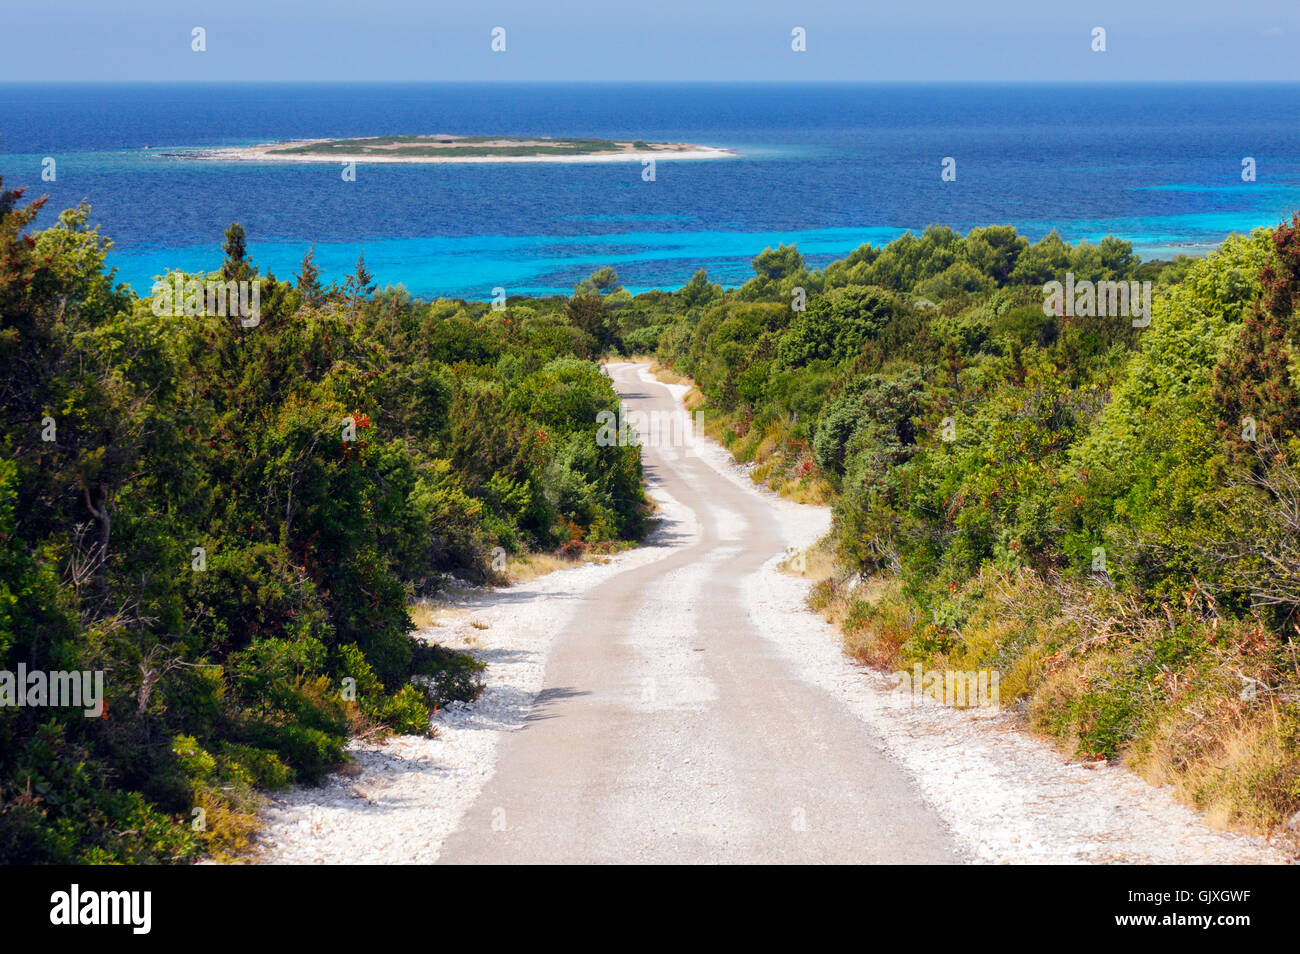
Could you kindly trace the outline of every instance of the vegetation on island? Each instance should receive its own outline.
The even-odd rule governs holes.
[[[581,156],[626,153],[649,153],[680,148],[680,144],[648,143],[642,140],[629,141],[583,138],[400,135],[396,136],[325,140],[279,145],[266,148],[266,155],[356,156],[367,155],[402,158],[520,157],[537,156]]]

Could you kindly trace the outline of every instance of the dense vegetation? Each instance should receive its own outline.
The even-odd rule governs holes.
[[[246,254],[242,229],[231,227],[219,279],[260,283],[260,322],[209,314],[163,316],[104,270],[107,241],[89,226],[87,208],[66,211],[53,228],[26,234],[38,207],[0,189],[0,403],[0,670],[102,671],[107,701],[100,719],[71,708],[0,706],[0,862],[176,861],[241,851],[254,827],[259,791],[316,779],[342,761],[350,733],[428,732],[432,707],[479,692],[478,662],[412,637],[410,600],[434,592],[450,573],[481,582],[493,576],[493,550],[580,550],[638,537],[645,509],[637,449],[596,445],[597,412],[618,407],[616,395],[592,359],[607,343],[599,299],[514,304],[507,310],[453,301],[414,302],[399,288],[376,293],[363,261],[343,287],[324,287],[309,255],[294,282],[260,274]]]
[[[833,503],[832,571],[814,590],[814,603],[842,624],[849,651],[872,665],[1001,670],[1002,700],[1083,757],[1120,757],[1227,821],[1276,826],[1300,809],[1300,666],[1294,649],[1300,594],[1300,402],[1296,402],[1300,221],[1229,240],[1208,259],[1141,263],[1122,240],[1069,246],[1054,234],[1032,244],[1008,226],[958,233],[939,226],[813,269],[791,245],[758,254],[751,282],[727,292],[700,272],[679,291],[629,295],[610,268],[592,275],[567,299],[416,303],[399,288],[377,293],[362,261],[343,287],[323,287],[309,254],[292,282],[259,274],[232,226],[220,278],[260,282],[260,323],[208,314],[161,317],[104,270],[105,240],[87,226],[87,209],[66,211],[55,227],[27,236],[36,207],[0,191],[0,347],[6,415],[0,440],[0,668],[106,671],[104,718],[58,709],[0,708],[0,860],[171,861],[240,851],[252,830],[258,790],[315,779],[342,760],[349,733],[428,730],[430,707],[478,691],[474,661],[413,638],[408,606],[453,574],[488,581],[493,549],[581,551],[639,537],[646,519],[637,449],[597,444],[597,415],[618,402],[594,361],[606,353],[646,353],[694,379],[709,428],[764,480],[797,498]],[[1071,273],[1076,281],[1152,281],[1152,321],[1045,314],[1043,285]]]
[[[631,151],[650,152],[673,149],[672,144],[650,143],[641,140],[626,142],[603,139],[546,139],[481,136],[467,137],[402,135],[398,136],[319,141],[297,145],[275,146],[266,151],[272,155],[357,155],[368,153],[407,158],[464,157],[573,156]]]
[[[1140,263],[1127,243],[1113,239],[1070,247],[1053,234],[1032,245],[1010,227],[977,228],[965,236],[938,226],[813,270],[792,246],[766,250],[754,260],[755,278],[725,294],[701,273],[676,295],[646,294],[614,306],[622,343],[694,378],[712,430],[763,479],[797,498],[834,503],[833,573],[814,590],[814,603],[842,624],[852,653],[880,667],[995,668],[1002,672],[1002,699],[1084,758],[1124,756],[1151,780],[1174,783],[1185,798],[1225,820],[1272,827],[1300,809],[1300,669],[1295,652],[1300,596],[1300,406],[1296,398],[1300,291],[1299,220],[1272,231],[1233,237],[1206,260]],[[1155,298],[1149,326],[1124,318],[1045,315],[1044,282],[1081,281],[1150,280]]]

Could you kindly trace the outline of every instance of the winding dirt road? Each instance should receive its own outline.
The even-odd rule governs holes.
[[[495,772],[442,848],[440,863],[651,862],[958,862],[963,857],[941,820],[927,806],[898,763],[885,756],[876,734],[823,689],[805,680],[754,626],[742,592],[744,582],[787,546],[768,502],[738,487],[698,457],[690,446],[655,446],[652,439],[642,453],[651,492],[671,497],[692,515],[665,529],[680,547],[662,560],[630,569],[581,594],[573,621],[558,635],[546,663],[545,682],[523,728],[502,740]],[[679,406],[667,387],[642,380],[635,365],[611,365],[611,376],[629,411],[673,413]]]
[[[579,862],[906,862],[1195,864],[1286,863],[1286,847],[1211,828],[1193,811],[1119,765],[1079,764],[1026,732],[1012,711],[899,704],[888,677],[853,664],[842,652],[839,634],[804,605],[809,581],[779,571],[786,547],[807,548],[828,530],[831,514],[759,491],[723,449],[709,440],[664,445],[651,438],[643,449],[649,492],[659,506],[660,523],[639,548],[504,588],[448,591],[443,614],[420,637],[474,654],[487,664],[485,693],[472,704],[453,704],[433,717],[437,735],[354,743],[351,771],[279,795],[265,811],[259,859],[269,863],[375,864]],[[645,365],[608,366],[629,411],[678,413],[684,387],[653,382]]]

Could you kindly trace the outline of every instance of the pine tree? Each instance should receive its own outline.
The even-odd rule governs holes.
[[[226,257],[221,272],[223,281],[243,281],[251,279],[255,272],[247,258],[245,229],[242,225],[232,222],[225,232],[225,240],[223,247]]]
[[[611,333],[609,315],[604,302],[596,295],[575,295],[567,303],[566,312],[569,322],[590,337],[593,349],[592,357],[603,353],[611,343]]]
[[[306,304],[313,305],[318,304],[322,296],[322,288],[319,280],[320,270],[314,263],[314,245],[309,248],[300,266],[300,272],[295,276],[297,280],[297,288]]]
[[[1253,418],[1258,434],[1280,442],[1300,433],[1300,393],[1292,382],[1291,367],[1297,322],[1295,307],[1300,298],[1300,212],[1290,222],[1279,226],[1273,236],[1275,259],[1261,271],[1262,299],[1247,311],[1239,337],[1216,367],[1213,396],[1219,410],[1221,431],[1227,440],[1230,456],[1238,457],[1249,448],[1241,436],[1244,418]]]
[[[353,306],[354,310],[372,294],[376,286],[372,274],[367,268],[364,262],[364,250],[360,254],[353,274],[346,279],[345,286],[347,295]]]

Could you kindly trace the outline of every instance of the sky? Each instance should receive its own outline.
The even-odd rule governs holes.
[[[765,81],[950,82],[1291,81],[1300,79],[1300,1],[1256,0],[1246,5],[1212,0],[1132,0],[1079,3],[1059,0],[512,0],[296,0],[64,0],[24,3],[8,0],[2,17],[10,41],[0,62],[0,82],[103,81]],[[800,26],[806,33],[806,51],[792,51],[792,30]],[[491,51],[494,27],[505,28],[505,52]],[[1096,26],[1106,29],[1106,52],[1091,50]],[[195,26],[206,31],[206,51],[191,49]]]

